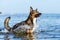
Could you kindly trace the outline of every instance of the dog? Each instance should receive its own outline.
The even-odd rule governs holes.
[[[4,25],[7,30],[11,32],[16,32],[17,33],[21,32],[28,33],[33,33],[35,29],[36,25],[36,22],[38,21],[36,21],[39,16],[41,16],[42,13],[40,13],[36,10],[38,9],[34,10],[32,9],[34,8],[30,7],[30,13],[27,19],[26,20],[16,24],[11,28],[10,27],[8,24],[9,24],[9,19],[10,21],[11,17],[7,17],[4,22]]]

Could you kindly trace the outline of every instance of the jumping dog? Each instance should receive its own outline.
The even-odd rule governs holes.
[[[4,25],[7,30],[11,32],[17,32],[15,33],[22,32],[29,33],[33,33],[35,29],[36,25],[36,22],[38,21],[36,21],[39,16],[41,16],[41,12],[40,14],[37,10],[38,9],[34,10],[32,9],[34,8],[30,7],[30,13],[27,19],[26,20],[16,24],[11,28],[8,24],[9,24],[9,19],[10,21],[11,17],[7,17],[4,22]]]

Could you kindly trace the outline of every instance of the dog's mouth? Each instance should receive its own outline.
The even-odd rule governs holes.
[[[37,17],[38,17],[42,14],[40,13],[39,13],[34,16]]]

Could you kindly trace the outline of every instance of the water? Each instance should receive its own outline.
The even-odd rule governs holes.
[[[29,14],[16,14],[12,15],[0,15],[0,32],[4,32],[5,33],[0,33],[0,40],[6,40],[4,39],[15,40],[60,40],[60,14],[42,14],[41,17],[37,18],[37,23],[39,26],[33,34],[29,35],[30,34],[26,35],[22,35],[18,36],[19,35],[16,36],[12,34],[5,34],[7,30],[5,30],[4,26],[4,22],[5,18],[10,16],[11,18],[10,22],[9,23],[9,24],[11,27],[17,23],[21,22],[22,21],[27,19],[28,15]]]

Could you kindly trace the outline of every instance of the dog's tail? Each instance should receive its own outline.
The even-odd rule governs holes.
[[[10,18],[11,17],[7,17],[4,22],[4,26],[8,31],[12,31],[12,27],[11,29],[9,25],[8,25]]]

